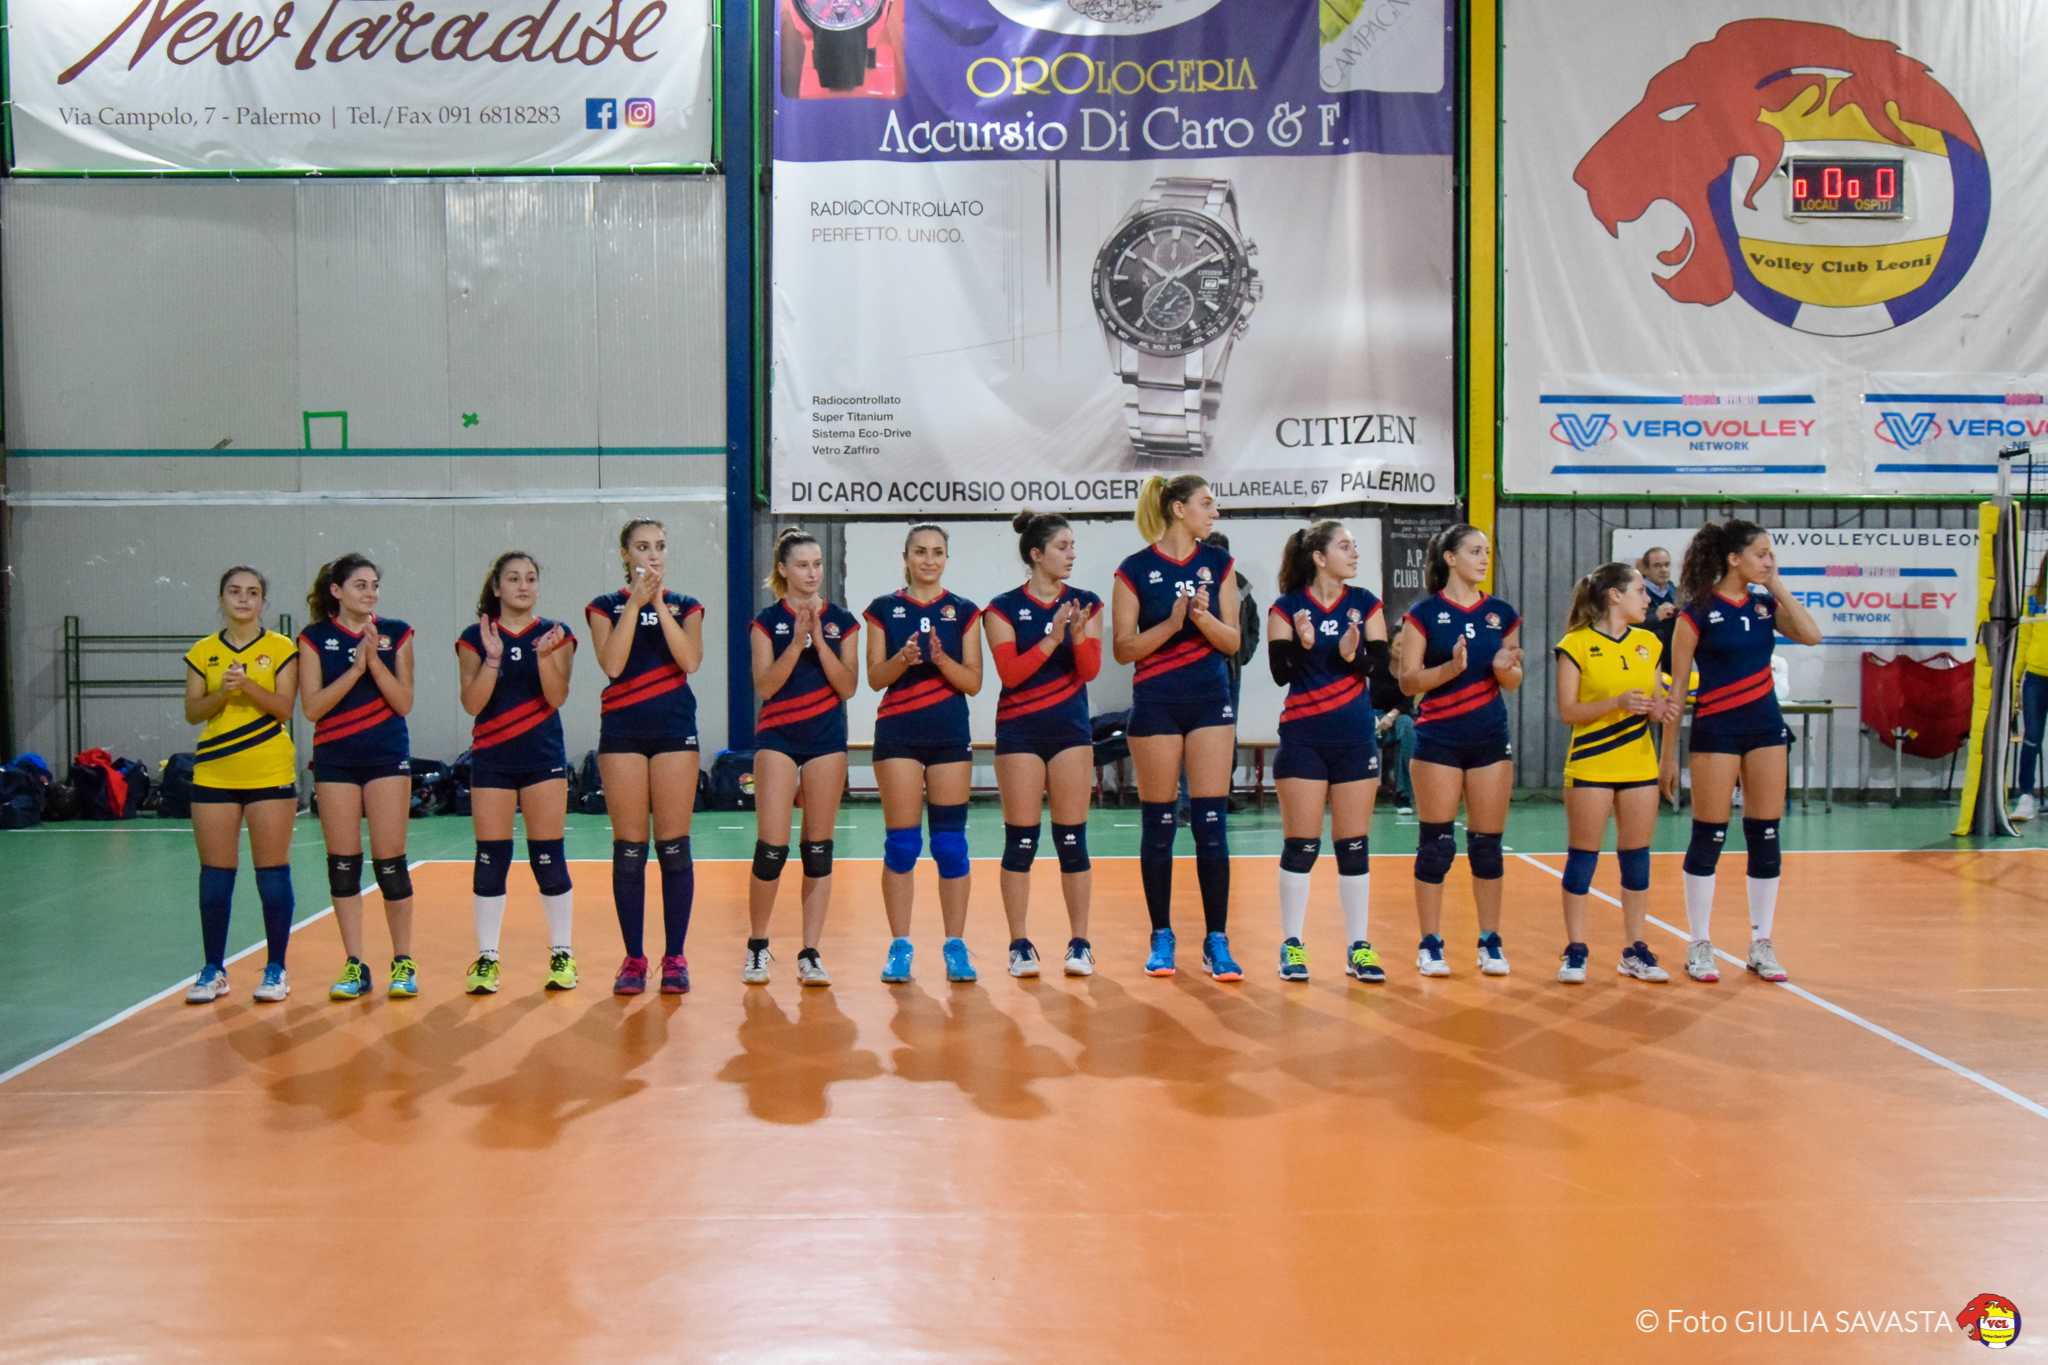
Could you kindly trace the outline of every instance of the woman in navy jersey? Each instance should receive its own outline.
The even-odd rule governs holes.
[[[1358,572],[1359,552],[1354,536],[1338,521],[1326,520],[1292,533],[1283,552],[1278,595],[1268,612],[1268,654],[1273,680],[1288,689],[1279,724],[1280,745],[1274,771],[1284,825],[1279,890],[1283,938],[1278,971],[1284,980],[1308,980],[1303,936],[1312,868],[1319,855],[1326,804],[1336,851],[1339,895],[1348,941],[1346,974],[1362,982],[1383,983],[1385,974],[1369,941],[1369,827],[1380,777],[1380,754],[1367,676],[1388,666],[1389,648],[1382,604],[1372,592],[1349,584]]]
[[[1049,796],[1053,835],[1071,933],[1063,967],[1068,976],[1089,976],[1095,969],[1088,928],[1091,880],[1086,823],[1093,779],[1093,750],[1086,684],[1099,674],[1101,663],[1102,602],[1095,594],[1068,586],[1076,557],[1073,532],[1064,517],[1025,511],[1013,519],[1022,559],[1032,572],[1028,582],[993,599],[981,618],[1002,685],[997,711],[995,768],[1006,822],[1001,886],[1010,935],[1009,972],[1016,977],[1037,977],[1041,960],[1027,933],[1031,865],[1039,843],[1043,807]]]
[[[1228,794],[1235,753],[1235,722],[1226,663],[1239,647],[1239,598],[1230,554],[1203,542],[1217,518],[1217,502],[1203,477],[1187,473],[1169,481],[1155,474],[1140,490],[1135,521],[1148,546],[1121,562],[1113,592],[1113,653],[1118,663],[1136,663],[1129,739],[1141,800],[1140,872],[1152,928],[1147,974],[1167,977],[1175,972],[1175,938],[1170,921],[1173,849],[1179,781],[1185,766],[1205,928],[1203,964],[1215,980],[1241,981],[1243,971],[1231,957],[1226,933],[1230,874],[1227,835]]]
[[[650,818],[663,895],[664,946],[658,987],[663,994],[687,993],[690,984],[684,948],[694,897],[694,869],[690,838],[700,763],[695,700],[687,679],[703,662],[702,604],[665,588],[666,530],[660,521],[636,517],[620,534],[620,554],[627,587],[595,598],[585,609],[597,664],[610,680],[602,693],[599,766],[613,833],[612,887],[626,955],[613,984],[614,994],[631,995],[645,991],[649,966],[643,942]]]
[[[1753,522],[1734,520],[1702,525],[1685,553],[1679,594],[1684,604],[1673,633],[1674,696],[1683,699],[1695,665],[1699,671],[1690,749],[1694,819],[1682,876],[1689,926],[1687,973],[1695,981],[1718,981],[1710,929],[1717,863],[1724,843],[1737,779],[1742,785],[1751,937],[1746,966],[1766,981],[1786,981],[1772,941],[1781,859],[1779,828],[1785,801],[1790,735],[1777,704],[1771,667],[1776,633],[1807,646],[1821,643],[1821,629],[1779,577],[1770,536]],[[1659,777],[1661,791],[1675,802],[1679,783],[1677,766],[1678,710],[1666,718]]]
[[[757,615],[752,625],[754,686],[763,703],[756,724],[755,788],[757,835],[749,900],[751,931],[741,980],[752,985],[769,981],[769,927],[780,877],[787,860],[791,811],[801,781],[803,798],[801,843],[803,947],[798,954],[797,976],[803,986],[830,986],[817,949],[829,903],[834,846],[832,833],[846,778],[848,736],[845,704],[858,686],[858,618],[822,598],[824,567],[822,549],[814,536],[794,526],[780,533],[767,583],[779,599]]]
[[[883,693],[877,715],[873,761],[885,824],[883,899],[893,939],[880,978],[887,983],[907,982],[911,977],[913,870],[920,850],[919,817],[928,804],[932,859],[937,869],[944,934],[942,953],[948,981],[973,982],[977,977],[962,939],[970,886],[966,830],[972,771],[967,697],[979,692],[982,679],[980,636],[973,628],[980,609],[943,586],[950,539],[936,523],[921,523],[909,528],[904,553],[906,588],[872,601],[863,615],[873,628],[865,652],[869,687]]]
[[[499,986],[498,950],[505,905],[515,812],[524,816],[529,862],[541,895],[550,937],[549,991],[573,989],[578,982],[572,945],[573,891],[564,851],[568,769],[559,710],[567,698],[576,639],[566,624],[537,615],[539,565],[531,555],[514,550],[499,556],[485,580],[476,609],[478,621],[464,630],[457,645],[462,708],[474,718],[471,753],[471,802],[476,841],[473,894],[479,953],[465,985],[471,994],[493,994]]]
[[[310,623],[297,639],[302,712],[315,725],[313,771],[318,812],[328,854],[328,882],[347,960],[329,995],[339,1001],[370,995],[374,985],[365,957],[361,875],[363,862],[362,823],[368,817],[373,875],[382,896],[393,949],[388,991],[393,999],[417,996],[417,967],[410,953],[413,909],[406,851],[411,794],[407,717],[414,700],[413,630],[404,621],[376,616],[381,578],[376,564],[354,552],[321,567],[307,599]]]
[[[1420,835],[1414,876],[1419,927],[1418,970],[1425,976],[1449,976],[1441,933],[1443,880],[1455,858],[1455,824],[1461,796],[1466,807],[1467,849],[1479,922],[1478,965],[1486,975],[1508,975],[1500,932],[1504,870],[1502,840],[1513,781],[1513,765],[1503,690],[1518,690],[1523,680],[1519,612],[1482,588],[1490,570],[1490,544],[1478,528],[1458,523],[1433,537],[1426,554],[1425,585],[1431,594],[1415,604],[1404,618],[1396,672],[1405,693],[1422,698],[1411,770]]]

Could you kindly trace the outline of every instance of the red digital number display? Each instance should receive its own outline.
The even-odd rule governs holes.
[[[1895,159],[1840,159],[1792,158],[1784,169],[1790,180],[1791,200],[1788,212],[1791,217],[1904,217],[1904,161]]]

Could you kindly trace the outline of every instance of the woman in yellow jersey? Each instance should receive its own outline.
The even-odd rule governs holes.
[[[201,864],[199,894],[205,965],[185,997],[190,1004],[206,1004],[229,993],[224,964],[241,826],[247,824],[269,955],[256,1001],[282,1001],[290,993],[284,962],[295,908],[288,860],[297,801],[295,750],[287,727],[296,697],[296,648],[288,638],[263,626],[268,581],[255,569],[238,566],[223,574],[217,591],[227,628],[199,640],[184,656],[188,665],[184,709],[187,722],[205,725],[197,747],[192,798],[192,824]]]
[[[1616,825],[1626,945],[1617,966],[1620,974],[1647,981],[1666,982],[1668,976],[1644,941],[1650,862],[1648,849],[1658,810],[1658,757],[1650,733],[1650,721],[1664,719],[1668,705],[1660,671],[1662,644],[1654,633],[1638,628],[1648,614],[1650,598],[1642,575],[1631,564],[1605,563],[1575,585],[1565,637],[1557,643],[1555,699],[1560,718],[1573,729],[1565,767],[1568,850],[1563,882],[1563,908],[1568,940],[1558,981],[1583,984],[1589,952],[1585,939],[1586,901],[1610,813]]]
[[[2044,729],[2048,729],[2048,555],[2044,555],[2028,604],[2028,612],[2020,627],[2019,648],[2023,734],[2018,776],[2019,795],[2011,814],[2015,821],[2030,821],[2038,814],[2035,790],[2043,742]]]

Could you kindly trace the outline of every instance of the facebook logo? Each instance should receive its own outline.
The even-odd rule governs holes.
[[[616,98],[587,98],[586,103],[586,129],[608,130],[617,128],[618,111]]]

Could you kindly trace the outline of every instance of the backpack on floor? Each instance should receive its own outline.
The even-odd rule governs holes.
[[[700,768],[693,809],[699,812],[713,809],[713,786],[710,773]]]
[[[34,776],[14,766],[0,768],[0,829],[20,829],[38,827],[42,822],[44,787]]]
[[[755,806],[754,783],[754,750],[733,751],[725,750],[720,752],[713,764],[711,776],[711,809],[727,811],[752,810]]]
[[[193,777],[196,755],[190,752],[174,754],[162,764],[156,813],[159,819],[190,818]]]
[[[597,751],[587,751],[581,763],[572,773],[569,807],[572,811],[585,814],[604,814],[607,810],[604,798],[602,780]]]
[[[155,784],[147,766],[136,760],[121,758],[114,761],[114,771],[125,779],[125,797],[120,812],[110,817],[117,819],[130,819],[155,806],[152,797]]]
[[[410,813],[413,818],[451,814],[455,805],[454,779],[448,765],[435,760],[412,758],[410,765],[412,792]]]
[[[471,785],[472,763],[470,750],[466,750],[455,760],[450,772],[453,789],[452,813],[466,817],[471,815]]]

